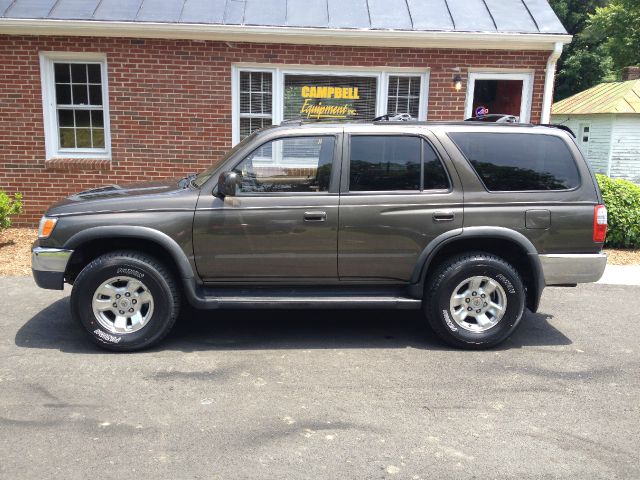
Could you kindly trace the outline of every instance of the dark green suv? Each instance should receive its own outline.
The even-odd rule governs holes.
[[[602,250],[608,217],[595,179],[573,138],[562,130],[540,126],[472,123],[442,124],[381,121],[367,124],[282,125],[261,130],[243,140],[209,170],[182,179],[125,186],[110,185],[79,193],[51,207],[42,219],[39,238],[33,249],[33,273],[39,287],[62,290],[64,281],[72,285],[71,312],[97,344],[112,350],[127,351],[147,347],[160,341],[176,322],[182,301],[198,308],[377,308],[422,309],[429,324],[442,339],[455,347],[484,348],[496,345],[509,336],[521,321],[525,308],[536,311],[544,285],[572,285],[599,280],[607,262]]]

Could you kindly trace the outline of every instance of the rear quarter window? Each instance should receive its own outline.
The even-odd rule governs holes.
[[[547,191],[572,189],[580,186],[580,177],[573,155],[564,141],[557,136],[537,134],[511,133],[453,132],[448,134],[474,168],[487,189],[491,191]]]

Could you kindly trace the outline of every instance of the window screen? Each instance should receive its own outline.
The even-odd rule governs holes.
[[[272,72],[240,71],[240,139],[243,139],[255,131],[259,129],[272,124]]]
[[[256,149],[237,166],[233,171],[240,173],[242,177],[240,192],[253,193],[327,192],[329,187],[335,144],[335,138],[330,136],[317,136],[313,137],[292,137],[275,140],[266,143]]]
[[[488,190],[493,191],[525,191],[570,189],[579,186],[579,174],[573,156],[565,143],[561,138],[549,135],[505,133],[456,132],[449,135],[476,170]]]
[[[102,65],[98,63],[62,63],[54,62],[54,73],[56,97],[56,110],[59,133],[59,148],[77,149],[75,148],[94,148],[105,149],[103,97],[102,72]]]
[[[409,113],[413,118],[417,119],[419,114],[419,105],[421,82],[421,76],[397,76],[391,75],[389,78],[388,92],[387,111],[388,114],[402,113]]]
[[[297,75],[287,74],[284,78],[284,119],[302,118],[308,121],[326,121],[371,120],[376,116],[377,77],[354,76],[318,75]]]
[[[435,152],[430,145],[419,137],[407,136],[363,136],[351,136],[350,173],[350,191],[415,191],[448,188],[448,178],[440,161]],[[424,157],[424,169],[420,166]]]

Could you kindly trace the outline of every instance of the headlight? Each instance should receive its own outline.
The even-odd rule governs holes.
[[[43,216],[40,221],[39,225],[38,236],[39,238],[44,239],[49,237],[53,231],[58,219],[53,217],[49,217]]]

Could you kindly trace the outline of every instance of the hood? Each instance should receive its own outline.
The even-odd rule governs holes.
[[[165,191],[177,189],[177,180],[173,181],[166,181],[144,182],[125,185],[111,185],[103,186],[83,191],[70,196],[65,200],[73,202],[118,197],[130,197],[140,195],[156,194]]]
[[[87,190],[74,194],[55,204],[47,211],[47,215],[60,215],[98,213],[113,211],[171,210],[178,208],[182,209],[195,207],[198,191],[188,188],[183,188],[178,178],[172,180],[147,182],[122,185],[107,185]]]

